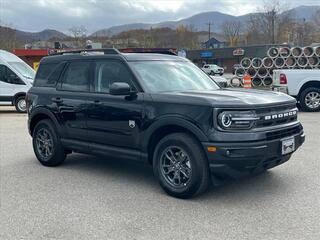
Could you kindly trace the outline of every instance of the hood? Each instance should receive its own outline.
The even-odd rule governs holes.
[[[191,98],[196,98],[196,99],[200,98],[216,107],[222,106],[225,107],[242,107],[267,106],[272,106],[286,104],[295,104],[296,100],[292,97],[283,93],[274,92],[270,91],[257,90],[233,89],[217,89],[219,90],[207,91],[194,91],[176,92],[171,94],[176,94],[180,96],[185,96]],[[193,102],[190,98],[189,102]]]

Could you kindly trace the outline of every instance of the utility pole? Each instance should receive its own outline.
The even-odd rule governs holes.
[[[213,25],[213,23],[212,22],[209,22],[205,24],[208,25],[208,40],[212,39],[211,38],[211,25]]]

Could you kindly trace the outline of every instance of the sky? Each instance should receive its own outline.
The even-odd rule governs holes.
[[[218,11],[228,14],[237,16],[256,11],[267,0],[0,0],[0,25],[8,25],[19,30],[30,31],[40,31],[44,29],[55,29],[67,33],[72,26],[78,26],[82,25],[87,27],[89,34],[97,30],[113,26],[131,23],[155,23],[170,20],[176,20],[188,17],[198,13],[210,11]],[[284,0],[288,7],[292,8],[301,5],[319,5],[320,0],[292,0],[288,1]]]

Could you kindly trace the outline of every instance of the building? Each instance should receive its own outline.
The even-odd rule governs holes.
[[[187,51],[187,58],[199,66],[201,66],[204,64],[216,64],[224,68],[226,73],[227,72],[231,73],[234,64],[240,63],[241,59],[245,57],[251,58],[258,57],[262,58],[267,56],[267,52],[270,47],[275,46],[289,46],[287,45],[274,45],[271,44],[267,45],[258,45],[239,47],[235,47],[215,48],[209,49],[193,50]]]
[[[13,52],[16,55],[36,70],[40,61],[43,57],[47,56],[52,52],[50,51],[55,51],[51,49],[46,48],[48,49],[14,49]]]
[[[208,49],[213,48],[223,48],[228,46],[228,44],[226,40],[223,36],[216,33],[211,33],[211,37],[212,38],[208,39],[208,33],[200,33],[202,34],[198,35],[198,44],[200,48]]]

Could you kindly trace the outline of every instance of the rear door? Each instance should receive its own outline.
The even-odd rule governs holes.
[[[139,139],[142,120],[143,104],[143,93],[137,93],[134,97],[124,96],[115,96],[109,94],[109,87],[114,82],[124,82],[129,84],[132,90],[136,90],[136,84],[133,76],[126,64],[120,60],[114,59],[105,59],[101,60],[96,60],[94,68],[94,80],[93,91],[88,99],[89,103],[88,112],[88,118],[87,122],[89,139],[95,143],[120,147],[133,148],[133,149],[138,148]]]
[[[60,120],[62,124],[66,138],[76,140],[84,141],[88,141],[88,137],[86,127],[86,115],[88,104],[87,100],[90,94],[90,79],[92,76],[91,69],[92,61],[79,61],[81,60],[68,63],[57,87],[57,92],[56,96],[51,99],[53,103],[57,105],[58,112]]]

